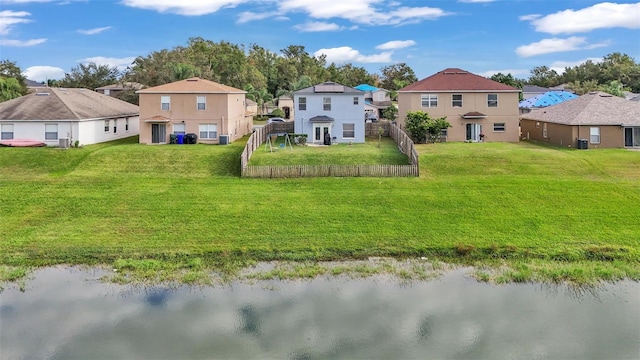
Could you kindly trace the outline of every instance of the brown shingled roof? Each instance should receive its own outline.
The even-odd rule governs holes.
[[[21,97],[0,103],[0,120],[77,120],[107,118],[121,116],[135,116],[139,114],[139,107],[129,103],[88,89],[74,88],[63,89],[59,88],[46,88]]]
[[[175,93],[246,93],[246,91],[235,88],[208,80],[195,77],[191,78],[166,84],[136,91],[136,93],[142,94],[155,93],[168,93],[166,94]]]
[[[632,125],[636,126],[640,125],[640,103],[634,102],[602,92],[592,92],[573,99],[558,104],[539,109],[535,109],[529,113],[521,115],[522,119],[541,121],[571,125]]]
[[[448,68],[403,88],[397,92],[422,92],[427,91],[442,92],[465,91],[480,91],[484,92],[488,91],[503,92],[519,92],[520,90],[516,88],[494,81],[458,68]]]

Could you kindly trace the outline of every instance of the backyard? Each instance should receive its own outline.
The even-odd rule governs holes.
[[[640,153],[623,150],[568,150],[523,143],[450,143],[417,145],[420,156],[420,178],[345,178],[249,179],[240,177],[240,159],[244,140],[226,146],[188,145],[149,146],[137,144],[137,137],[120,141],[64,150],[49,148],[0,148],[0,275],[5,279],[19,278],[31,267],[61,264],[104,265],[139,276],[189,282],[205,282],[209,270],[232,273],[257,261],[293,261],[313,270],[316,263],[332,260],[353,260],[377,257],[414,258],[476,266],[478,279],[516,281],[564,281],[582,283],[640,277]],[[258,149],[252,161],[312,161],[312,156],[294,146],[294,151],[279,149],[273,153]],[[374,161],[404,161],[392,152],[398,150],[386,139],[379,150],[376,140],[362,146]],[[336,145],[342,156],[358,146]],[[361,156],[355,153],[349,163]]]

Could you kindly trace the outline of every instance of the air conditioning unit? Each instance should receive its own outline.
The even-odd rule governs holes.
[[[59,141],[59,148],[69,148],[69,145],[70,143],[68,138],[60,138]]]
[[[220,135],[219,142],[220,145],[228,145],[230,141],[229,135]]]

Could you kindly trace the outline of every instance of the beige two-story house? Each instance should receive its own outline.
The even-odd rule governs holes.
[[[515,142],[519,141],[519,112],[518,103],[520,90],[458,68],[448,68],[403,88],[398,91],[398,123],[403,129],[407,113],[421,110],[427,113],[433,118],[439,118],[445,116],[451,127],[443,131],[442,140],[475,142],[484,141],[498,141]]]
[[[226,144],[238,139],[252,131],[252,114],[246,113],[246,106],[245,91],[211,81],[195,77],[187,79],[137,91],[139,95],[140,111],[140,143],[149,144],[162,144],[169,143],[172,134],[182,141],[183,137],[190,139],[196,138],[197,143],[216,144]]]

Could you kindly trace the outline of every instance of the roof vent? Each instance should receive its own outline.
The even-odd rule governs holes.
[[[456,72],[456,74],[466,74],[469,72],[465,72],[464,71],[460,72]]]
[[[186,81],[191,82],[196,82],[200,79],[198,78],[188,78],[190,79],[186,79]]]
[[[51,94],[47,92],[38,92],[37,91],[36,96],[48,96]]]

